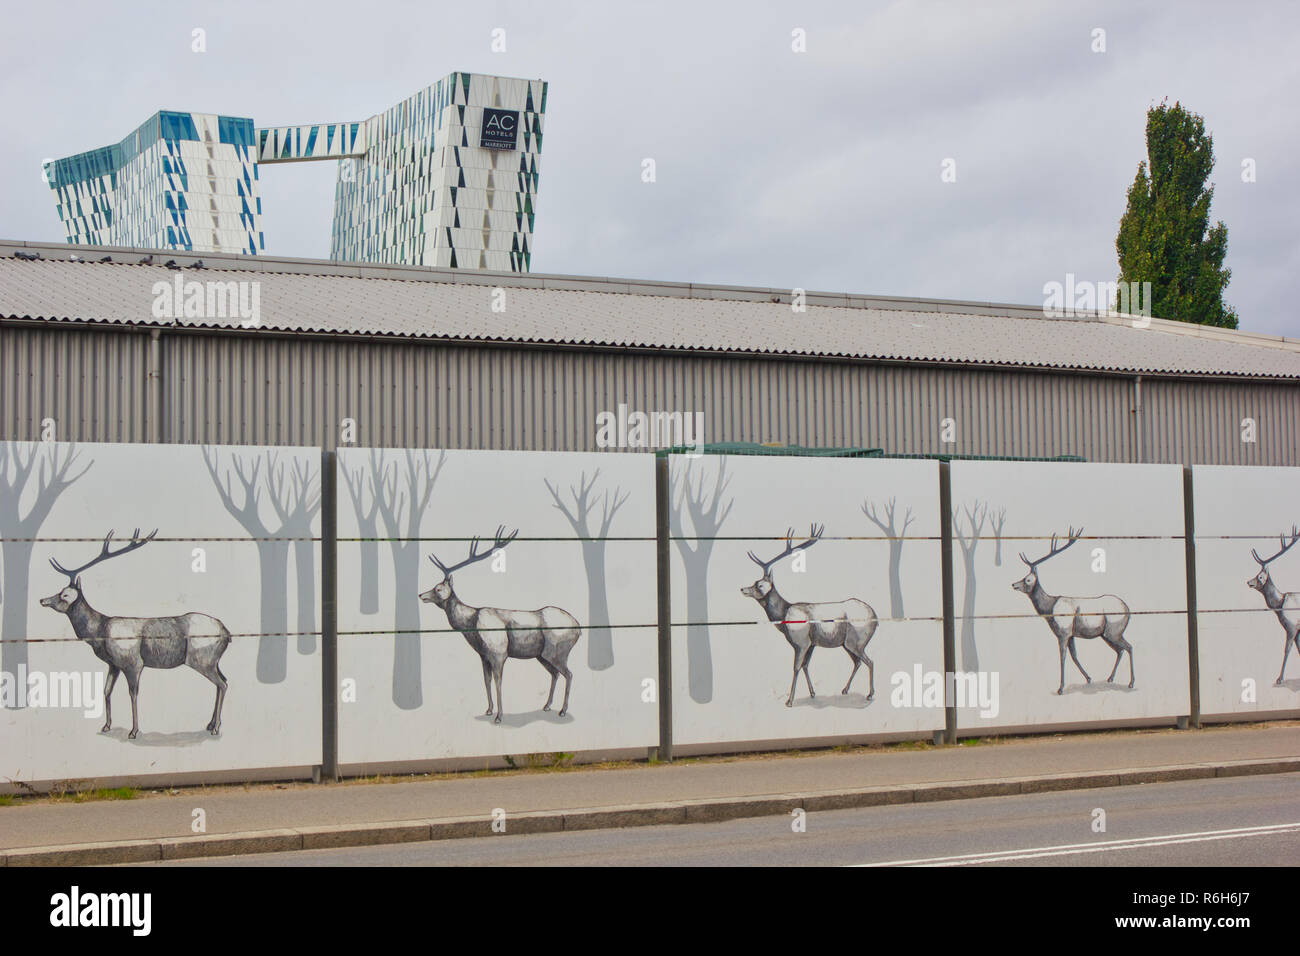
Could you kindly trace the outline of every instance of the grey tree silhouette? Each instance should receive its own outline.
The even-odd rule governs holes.
[[[964,585],[961,640],[961,669],[965,672],[977,671],[979,666],[975,635],[975,605],[977,584],[975,570],[974,557],[988,512],[987,505],[976,500],[973,506],[964,506],[970,530],[968,535],[962,535],[959,509],[953,509],[953,533],[960,546],[964,567]]]
[[[686,569],[687,583],[687,645],[689,693],[696,702],[705,703],[711,702],[713,691],[712,663],[708,621],[708,567],[717,534],[734,504],[734,496],[722,507],[722,496],[730,482],[724,458],[719,460],[719,467],[711,490],[705,491],[705,477],[701,473],[695,489],[691,487],[692,461],[688,460],[681,474],[675,472],[670,478],[670,528]],[[683,510],[689,513],[694,533],[694,547],[687,539],[683,524]]]
[[[1006,516],[1006,508],[1000,508],[995,517],[991,517],[990,522],[992,532],[995,538],[996,546],[994,564],[999,567],[1002,565],[1002,554],[1003,532]]]
[[[626,501],[631,492],[619,497],[620,488],[614,487],[612,502],[608,489],[601,495],[601,517],[598,530],[593,534],[587,517],[595,508],[597,500],[590,495],[600,474],[600,469],[596,469],[589,483],[583,471],[577,488],[570,484],[569,490],[574,502],[573,511],[566,506],[557,489],[545,478],[544,482],[554,501],[554,507],[560,510],[580,538],[589,594],[588,631],[588,665],[593,670],[609,669],[615,661],[610,627],[605,562],[606,539],[616,512]]]
[[[394,652],[392,682],[393,702],[402,709],[415,709],[422,705],[421,648],[419,586],[419,536],[422,516],[427,508],[438,476],[446,459],[446,452],[440,452],[436,465],[431,464],[429,452],[421,452],[418,458],[411,450],[405,450],[404,482],[399,482],[398,463],[382,463],[379,452],[370,452],[370,475],[392,556],[394,568]]]
[[[319,508],[319,485],[309,473],[295,471],[290,483],[284,480],[284,467],[275,451],[267,452],[265,458],[231,451],[229,466],[222,472],[217,448],[202,446],[202,457],[225,509],[255,541],[259,559],[260,581],[260,636],[258,641],[257,676],[260,683],[280,683],[286,678],[288,617],[287,583],[291,536],[311,537],[311,517]],[[304,574],[307,583],[309,608],[314,608],[314,573],[310,540],[305,542],[307,559],[298,561],[299,629],[314,630],[314,609],[304,619],[302,606]],[[262,520],[260,504],[264,487],[281,525],[273,530]],[[302,629],[304,621],[313,626]],[[314,650],[314,637],[309,646]]]
[[[876,510],[869,500],[863,502],[862,508],[864,515],[886,535],[889,541],[889,563],[891,618],[899,621],[905,616],[900,574],[901,556],[907,528],[913,519],[912,508],[908,507],[900,528],[895,526],[896,498],[891,498],[885,505],[885,516],[883,520],[877,515]]]
[[[316,649],[316,601],[312,523],[320,508],[321,494],[318,469],[305,460],[294,460],[289,479],[291,486],[286,483],[285,465],[277,462],[275,453],[269,453],[266,477],[271,505],[281,522],[280,533],[294,539],[293,547],[297,586],[297,648],[300,654],[313,654]]]
[[[369,474],[361,466],[354,472],[344,468],[344,476],[358,524],[360,541],[359,546],[360,570],[360,587],[359,610],[363,615],[373,615],[379,612],[378,561],[379,547],[378,521],[379,501],[374,482]],[[368,507],[363,503],[368,492],[371,502]]]
[[[28,663],[28,603],[30,595],[30,564],[34,541],[57,499],[95,463],[92,459],[78,472],[69,478],[69,472],[79,453],[74,444],[6,442],[0,442],[0,549],[3,562],[3,585],[0,589],[0,670],[15,675],[18,667]],[[38,481],[34,497],[26,514],[22,513],[21,505],[28,483],[35,472]]]

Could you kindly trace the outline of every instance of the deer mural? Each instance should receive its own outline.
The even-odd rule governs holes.
[[[567,716],[572,675],[567,665],[568,656],[580,637],[581,627],[573,616],[561,608],[550,606],[528,611],[468,606],[453,593],[452,572],[486,559],[515,539],[519,531],[504,535],[504,526],[498,528],[493,546],[483,553],[478,552],[479,538],[472,539],[467,559],[449,567],[432,554],[429,559],[443,574],[443,580],[428,591],[418,595],[421,601],[434,604],[444,611],[451,625],[480,656],[488,701],[487,716],[495,715],[494,723],[501,723],[503,714],[502,693],[503,668],[507,658],[536,659],[551,676],[550,689],[543,711],[550,711],[558,678],[562,673],[566,682],[560,717]],[[492,697],[493,683],[496,690],[495,712]]]
[[[131,701],[132,725],[128,738],[135,739],[139,733],[137,701],[140,677],[145,668],[172,669],[184,664],[197,671],[216,686],[216,697],[212,718],[205,728],[214,736],[220,732],[222,706],[228,685],[218,663],[231,641],[231,635],[222,622],[211,616],[193,612],[171,617],[143,618],[106,616],[92,608],[83,596],[80,574],[103,561],[118,557],[142,547],[154,538],[158,530],[141,539],[136,528],[129,543],[115,551],[110,549],[114,533],[110,530],[97,557],[76,569],[67,569],[51,558],[53,568],[68,578],[68,585],[57,593],[40,601],[41,605],[68,616],[79,639],[88,643],[95,655],[109,666],[104,695],[106,721],[101,732],[111,730],[111,694],[120,673],[125,675]]]
[[[830,603],[790,603],[777,592],[771,575],[772,567],[783,558],[812,546],[821,538],[824,527],[813,525],[808,539],[798,545],[793,545],[794,529],[787,531],[785,550],[769,561],[763,561],[750,551],[748,557],[763,569],[763,575],[751,585],[740,589],[742,594],[755,600],[762,606],[769,619],[784,636],[795,652],[791,687],[785,706],[792,707],[799,671],[803,672],[812,699],[816,696],[808,671],[811,654],[816,647],[843,647],[852,659],[853,667],[842,693],[847,695],[852,681],[862,663],[868,667],[870,684],[867,701],[874,699],[874,663],[864,652],[879,623],[873,609],[863,601],[852,599]]]
[[[1076,531],[1071,526],[1066,544],[1057,547],[1057,535],[1052,536],[1048,554],[1032,562],[1021,552],[1019,557],[1030,569],[1023,579],[1012,584],[1012,588],[1027,595],[1039,615],[1043,617],[1058,640],[1060,655],[1060,682],[1056,694],[1063,694],[1066,650],[1088,683],[1092,680],[1080,663],[1075,648],[1075,638],[1091,639],[1099,637],[1116,652],[1116,660],[1107,681],[1112,682],[1125,650],[1129,654],[1130,670],[1129,689],[1134,686],[1132,647],[1123,635],[1130,619],[1130,609],[1122,599],[1111,594],[1089,597],[1067,597],[1048,594],[1041,585],[1037,569],[1040,564],[1073,545],[1082,536],[1083,528]]]
[[[1300,528],[1293,527],[1289,541],[1284,533],[1279,536],[1280,550],[1267,559],[1260,558],[1256,550],[1252,549],[1252,556],[1260,567],[1259,573],[1247,581],[1248,586],[1260,591],[1269,609],[1274,611],[1285,632],[1282,668],[1274,685],[1279,686],[1283,683],[1286,665],[1292,645],[1296,646],[1298,655],[1300,655],[1300,592],[1281,592],[1271,580],[1268,565],[1292,548],[1300,539]]]

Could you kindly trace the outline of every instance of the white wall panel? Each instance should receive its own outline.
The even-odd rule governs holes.
[[[523,452],[341,449],[338,456],[340,682],[355,687],[354,700],[344,693],[339,704],[339,760],[344,764],[653,746],[658,741],[658,699],[643,700],[643,681],[657,679],[656,593],[653,459],[647,456]],[[474,607],[531,610],[552,606],[574,617],[580,625],[579,638],[567,657],[573,683],[568,714],[560,715],[566,679],[560,676],[552,709],[543,711],[550,684],[548,672],[536,658],[507,659],[502,672],[503,720],[488,715],[482,659],[438,606],[418,599],[442,580],[442,574],[428,559],[433,553],[449,566],[467,557],[470,538],[482,535],[486,552],[499,525],[520,535],[500,551],[501,562],[482,561],[453,573],[456,598]],[[571,512],[576,512],[572,490],[589,483],[588,535],[604,554],[585,555],[580,534],[556,506],[548,481]],[[380,510],[374,532],[365,532],[348,483],[359,492],[362,516],[372,509],[376,474],[386,508],[398,503],[402,520],[390,527]],[[428,503],[413,524],[410,518],[411,488]],[[603,607],[607,608],[610,629],[594,628]],[[376,534],[382,539],[372,546],[356,539]],[[601,529],[606,505],[612,514],[607,528]]]
[[[1193,472],[1201,710],[1204,716],[1300,710],[1300,650],[1293,639],[1283,672],[1286,637],[1300,626],[1300,542],[1267,564],[1269,595],[1280,608],[1269,607],[1262,590],[1251,587],[1249,581],[1264,586],[1253,551],[1267,561],[1282,549],[1300,523],[1300,468],[1274,467],[1195,466]]]
[[[959,725],[963,731],[1022,726],[1172,718],[1190,713],[1188,666],[1182,472],[1178,466],[956,461],[951,465],[954,524],[953,557],[957,669],[997,681],[1000,703],[996,715],[982,716],[979,708],[959,706]],[[1026,594],[1012,589],[1030,570],[1017,553],[1036,561],[1050,553],[1052,534],[1065,546],[1070,527],[1083,532],[1079,541],[1037,565],[1037,582],[1046,594],[1062,599],[1054,608],[1066,632],[1076,634],[1075,649],[1089,683],[1066,652],[1061,695],[1061,644]],[[1102,636],[1087,637],[1101,610],[1109,615],[1110,635],[1131,644],[1111,682],[1107,680],[1118,657]],[[980,530],[968,566],[965,549],[971,546],[973,525]],[[1081,616],[1077,631],[1072,603],[1076,598]],[[1128,688],[1130,659],[1134,667],[1134,687]],[[992,524],[1002,520],[1000,540]]]
[[[235,508],[247,508],[244,524],[227,511],[199,446],[0,442],[0,616],[3,620],[4,709],[0,709],[0,777],[31,781],[318,765],[321,757],[319,591],[319,453],[316,449],[214,448],[206,450],[220,480],[229,481]],[[133,739],[127,678],[120,677],[112,694],[112,729],[102,733],[103,711],[88,717],[84,707],[36,706],[18,688],[64,681],[74,672],[99,687],[109,671],[68,615],[38,603],[70,585],[50,564],[51,558],[72,569],[99,556],[104,536],[115,529],[114,550],[130,542],[133,528],[158,536],[141,547],[86,569],[81,575],[80,598],[103,616],[162,619],[194,612],[219,620],[232,637],[217,661],[228,683],[218,735],[207,732],[217,690],[207,677],[188,666],[144,668],[139,683],[139,734]],[[127,651],[140,622],[109,621]],[[250,505],[232,466],[239,460],[256,498]],[[52,479],[71,458],[61,494]],[[175,634],[171,624],[154,622],[152,634]],[[286,528],[272,503],[274,499],[291,519]],[[217,629],[202,619],[193,634]]]
[[[695,744],[807,738],[912,735],[944,727],[942,699],[934,706],[898,706],[894,697],[895,675],[943,674],[937,464],[933,461],[725,456],[671,457],[675,505],[683,516],[672,547],[673,713],[675,744]],[[801,673],[791,706],[787,707],[796,650],[756,600],[741,593],[764,573],[746,554],[751,550],[767,561],[784,550],[786,529],[794,528],[796,545],[806,539],[813,523],[825,527],[820,541],[803,551],[796,571],[796,556],[787,557],[771,568],[776,591],[789,602],[865,602],[878,621],[864,650],[875,666],[875,696],[868,701],[869,672],[861,666],[847,695],[841,693],[854,667],[844,646],[814,648],[807,670],[817,696],[811,696]],[[891,619],[890,542],[861,510],[867,501],[881,518],[892,500],[898,530],[911,512],[899,558],[900,620]],[[856,628],[869,628],[869,618],[860,608],[832,608],[825,621],[844,613]],[[789,621],[808,619],[804,610],[794,608]],[[806,625],[790,625],[800,644]],[[691,498],[699,504],[700,520],[692,518]]]

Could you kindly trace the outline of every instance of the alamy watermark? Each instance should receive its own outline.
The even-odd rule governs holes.
[[[154,297],[152,312],[153,318],[239,319],[242,327],[248,328],[260,325],[260,281],[186,281],[178,274],[173,282],[160,281],[153,284],[151,291]]]
[[[97,719],[104,715],[104,701],[105,673],[98,672],[29,671],[25,664],[19,664],[14,672],[0,670],[0,708],[14,709],[23,708],[47,708],[80,709],[87,719]]]
[[[54,893],[50,899],[50,925],[57,928],[102,927],[130,929],[135,937],[149,936],[151,929],[152,894],[148,892],[83,892],[78,885],[72,885],[67,893]]]
[[[1133,326],[1141,328],[1149,327],[1152,311],[1152,282],[1079,281],[1073,273],[1066,273],[1065,282],[1051,281],[1043,285],[1044,304],[1043,309],[1044,315],[1049,318],[1102,316],[1115,317],[1133,317]]]
[[[951,672],[923,671],[921,664],[916,662],[911,673],[904,671],[895,672],[889,680],[892,688],[890,702],[894,708],[944,708],[946,700],[951,701],[959,708],[978,708],[981,719],[995,719],[1000,712],[999,673],[995,671]]]
[[[690,448],[688,454],[695,456],[702,455],[705,441],[705,421],[703,412],[629,411],[627,404],[619,404],[616,411],[601,411],[596,416],[596,443],[598,448],[633,448],[648,449],[686,446]]]

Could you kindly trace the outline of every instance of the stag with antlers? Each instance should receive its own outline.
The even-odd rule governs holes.
[[[1265,560],[1253,548],[1251,554],[1260,567],[1259,573],[1247,581],[1248,586],[1259,591],[1270,609],[1274,611],[1285,631],[1284,650],[1281,670],[1274,685],[1279,686],[1283,683],[1288,657],[1293,643],[1300,656],[1300,592],[1281,592],[1273,583],[1267,566],[1292,548],[1300,539],[1300,528],[1293,526],[1289,539],[1286,534],[1279,535],[1280,550]]]
[[[106,616],[93,609],[83,596],[80,574],[103,561],[118,557],[142,547],[155,537],[157,529],[142,539],[137,528],[130,542],[117,550],[110,549],[114,533],[110,529],[96,558],[77,568],[70,570],[51,558],[53,568],[68,578],[68,585],[55,594],[40,601],[41,605],[68,616],[79,639],[88,643],[96,656],[109,666],[104,693],[106,721],[101,732],[111,730],[111,694],[119,674],[125,675],[131,702],[132,726],[128,739],[136,739],[139,730],[137,698],[141,673],[146,668],[171,669],[185,664],[207,678],[217,688],[213,716],[206,728],[213,736],[220,732],[222,706],[228,685],[218,663],[231,641],[231,635],[222,622],[211,616],[192,612],[173,617],[141,618]]]
[[[1079,662],[1075,645],[1076,638],[1091,639],[1099,637],[1116,652],[1115,663],[1106,682],[1112,682],[1124,652],[1128,652],[1130,665],[1129,689],[1134,686],[1132,647],[1123,635],[1130,619],[1130,609],[1122,599],[1110,594],[1088,597],[1070,597],[1050,595],[1042,588],[1037,571],[1039,565],[1073,545],[1082,536],[1083,528],[1076,531],[1070,527],[1066,544],[1057,547],[1057,536],[1053,534],[1047,555],[1031,562],[1022,551],[1018,557],[1030,568],[1024,578],[1012,584],[1012,588],[1027,595],[1039,615],[1043,617],[1058,640],[1060,655],[1060,682],[1056,694],[1063,694],[1064,685],[1065,657],[1067,651],[1087,683],[1091,683],[1090,677]]]
[[[551,676],[550,689],[543,711],[550,711],[559,675],[563,675],[566,681],[564,697],[559,716],[564,718],[568,711],[572,674],[567,665],[568,656],[580,637],[581,627],[576,619],[565,610],[552,606],[528,611],[469,606],[458,599],[453,589],[452,573],[488,558],[514,540],[519,531],[505,535],[503,526],[498,528],[492,548],[480,553],[478,537],[473,539],[466,559],[449,567],[432,554],[429,560],[443,573],[443,580],[428,591],[419,595],[421,601],[434,604],[444,611],[452,628],[461,633],[480,657],[488,701],[487,716],[495,715],[494,723],[501,723],[503,714],[502,691],[503,668],[507,658],[536,659]],[[493,683],[496,690],[495,711],[492,696]]]
[[[879,623],[873,609],[863,601],[852,599],[830,603],[790,603],[778,593],[772,579],[772,567],[790,554],[809,548],[821,539],[824,528],[813,524],[808,539],[795,546],[793,528],[787,531],[785,550],[766,562],[750,551],[748,557],[763,570],[762,576],[751,585],[740,589],[742,594],[755,600],[762,606],[769,619],[784,636],[795,652],[791,687],[785,706],[792,707],[799,672],[803,671],[811,699],[816,696],[808,671],[808,665],[815,647],[843,647],[853,661],[853,668],[841,693],[847,695],[856,672],[863,663],[868,667],[870,684],[867,701],[874,699],[874,663],[864,652]]]

